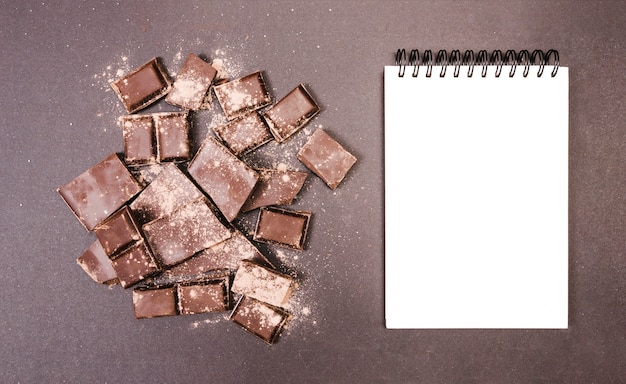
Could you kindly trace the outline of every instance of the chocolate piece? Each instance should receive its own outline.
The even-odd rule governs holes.
[[[102,221],[118,209],[141,190],[140,186],[130,173],[118,155],[114,153],[57,190],[81,223],[87,230],[91,231]]]
[[[197,252],[210,247],[230,237],[231,233],[219,220],[203,198],[179,208],[169,215],[160,218],[146,224],[142,228],[152,249],[163,265],[170,266],[178,263],[190,257]]]
[[[133,285],[142,280],[158,272],[160,269],[144,241],[139,241],[124,250],[112,260],[112,265],[116,273],[122,287],[126,288]]]
[[[119,97],[128,113],[133,113],[148,106],[169,92],[171,85],[169,78],[156,57],[149,61],[128,74],[112,82],[111,86]]]
[[[257,336],[269,344],[274,343],[284,325],[290,317],[288,313],[278,308],[271,306],[247,296],[242,296],[235,307],[230,316],[230,320],[238,324],[251,333]]]
[[[178,294],[178,308],[181,315],[224,311],[228,309],[230,305],[229,282],[229,278],[225,277],[220,279],[212,280],[202,283],[195,283],[179,284],[177,292]]]
[[[133,290],[133,301],[135,317],[139,319],[144,318],[150,318],[164,316],[170,316],[177,315],[176,288],[175,286],[153,289],[138,288]]]
[[[127,206],[125,205],[95,228],[94,232],[105,252],[109,257],[126,247],[142,238],[138,228]]]
[[[356,163],[356,157],[354,156],[345,149],[329,135],[321,129],[317,129],[311,136],[297,154],[297,158],[308,168],[323,180],[331,189],[335,189],[344,178],[349,170]]]
[[[221,140],[235,155],[240,156],[264,144],[273,139],[272,135],[258,113],[253,111],[242,117],[232,121],[227,124],[215,127],[214,131]]]
[[[248,260],[241,261],[233,282],[232,289],[233,292],[248,296],[277,307],[282,307],[288,300],[291,294],[294,283],[292,278],[277,271],[260,265]]]
[[[271,97],[268,91],[261,72],[258,71],[243,77],[214,87],[214,91],[217,98],[227,119],[232,120],[252,110],[256,110],[271,104]]]
[[[302,83],[274,105],[269,108],[262,114],[266,121],[272,134],[278,143],[282,143],[309,122],[320,110],[319,106],[315,102]]]
[[[129,164],[134,164],[151,163],[156,161],[155,148],[156,144],[155,139],[153,120],[151,115],[131,115],[127,116],[122,116],[120,119],[123,131],[125,161]]]
[[[196,55],[191,52],[187,57],[173,84],[172,88],[165,100],[167,102],[173,105],[188,109],[195,110],[200,109],[204,99],[217,73],[216,69]]]
[[[190,128],[188,117],[188,112],[166,112],[153,114],[121,116],[120,121],[123,129],[125,161],[130,164],[141,164],[170,161],[184,161],[190,158],[189,132]]]
[[[163,166],[161,171],[155,180],[150,183],[135,199],[130,205],[131,210],[135,213],[141,223],[146,223],[170,214],[178,208],[201,198],[203,194],[183,172],[174,164],[169,163]]]
[[[259,179],[251,195],[242,208],[243,213],[260,207],[272,205],[290,205],[303,186],[307,176],[304,172],[281,170],[262,169],[256,170],[259,175]]]
[[[255,172],[214,138],[210,137],[204,141],[201,147],[188,166],[188,172],[200,187],[206,192],[229,222],[237,216],[241,208],[251,193],[259,177]]]
[[[240,262],[245,259],[251,260],[259,264],[268,266],[273,268],[272,264],[239,230],[233,229],[232,236],[224,241],[201,251],[190,258],[164,271],[160,274],[151,280],[156,284],[162,284],[166,281],[179,281],[184,278],[196,276],[209,271],[237,270]]]
[[[265,207],[260,209],[259,215],[253,240],[265,242],[298,250],[303,250],[305,240],[311,215],[310,211],[300,211],[290,210],[273,207]]]
[[[118,282],[116,273],[109,258],[104,249],[98,240],[95,240],[90,246],[77,260],[77,262],[84,271],[97,283],[109,285],[117,284]]]

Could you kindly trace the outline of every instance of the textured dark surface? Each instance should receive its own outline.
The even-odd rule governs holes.
[[[626,1],[477,1],[365,2],[347,1],[269,2],[195,1],[158,2],[4,1],[0,3],[0,76],[3,92],[0,118],[1,152],[0,280],[2,284],[0,327],[0,381],[4,383],[67,382],[325,382],[523,383],[626,382],[623,357],[626,353],[625,204],[626,103],[623,53],[626,49]],[[189,52],[224,61],[224,67],[241,76],[261,69],[275,102],[304,82],[322,111],[310,124],[281,147],[271,144],[251,158],[305,171],[294,155],[314,129],[321,126],[360,160],[334,192],[312,175],[292,207],[314,212],[304,252],[263,248],[282,270],[297,272],[300,283],[292,309],[297,315],[272,347],[216,314],[135,320],[131,291],[96,285],[75,262],[93,240],[54,191],[111,153],[123,151],[122,133],[116,118],[126,112],[107,82],[158,55],[170,73],[178,71]],[[570,318],[568,330],[387,330],[384,326],[383,183],[383,66],[393,64],[396,48],[443,49],[559,49],[561,64],[570,67]],[[193,118],[194,152],[215,117],[208,111]],[[236,223],[249,233],[257,216],[253,213]],[[161,102],[146,113],[175,109]]]

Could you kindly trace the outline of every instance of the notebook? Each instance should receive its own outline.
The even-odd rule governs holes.
[[[568,327],[568,68],[559,65],[558,51],[478,51],[438,51],[433,61],[432,51],[398,50],[395,64],[384,67],[385,271],[385,315],[387,328],[421,329],[446,328],[563,329]]]

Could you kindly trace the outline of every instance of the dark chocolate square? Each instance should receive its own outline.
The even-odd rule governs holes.
[[[278,143],[282,143],[308,123],[320,110],[319,106],[315,102],[303,84],[300,84],[282,99],[262,113],[266,121],[272,134]]]
[[[215,68],[193,53],[190,53],[187,57],[173,84],[172,88],[165,99],[170,104],[187,109],[194,110],[200,109],[212,83],[217,73]]]
[[[104,249],[98,240],[95,240],[90,246],[77,260],[77,262],[84,271],[96,282],[101,284],[112,285],[118,282],[116,273],[109,258]]]
[[[128,207],[126,205],[97,226],[94,230],[95,234],[102,246],[106,254],[110,257],[119,251],[133,243],[140,240],[142,237]]]
[[[251,333],[257,336],[269,344],[274,344],[283,327],[290,317],[288,313],[280,309],[246,296],[242,296],[233,310],[229,319],[238,324]]]
[[[190,126],[188,118],[188,112],[168,112],[166,113],[159,113],[153,114],[158,152],[158,158],[160,162],[171,161],[185,161],[190,159],[190,151],[189,134]]]
[[[137,319],[146,318],[151,318],[165,316],[173,316],[178,314],[177,309],[176,290],[176,286],[169,286],[171,287],[149,288],[151,289],[141,288],[133,289],[133,298],[134,314]]]
[[[263,207],[260,210],[253,240],[260,241],[298,250],[303,250],[309,223],[312,213],[308,211],[290,210],[274,207]]]
[[[201,147],[188,166],[188,173],[209,196],[229,222],[235,219],[243,205],[251,193],[259,177],[256,172],[233,154],[213,137],[209,137],[204,142]]]
[[[223,225],[203,198],[181,207],[167,216],[162,217],[146,224],[142,228],[147,240],[158,259],[166,266],[172,266],[192,256],[199,251],[210,247],[225,240],[231,236],[230,230]]]
[[[125,249],[112,260],[112,265],[123,288],[127,288],[156,273],[160,270],[159,266],[154,259],[150,250],[143,240],[135,243],[130,247]]]
[[[227,119],[232,120],[252,110],[256,110],[271,104],[271,98],[261,72],[257,71],[243,77],[215,86],[214,91],[217,98]]]
[[[344,178],[349,170],[356,162],[356,157],[350,153],[329,135],[321,129],[317,129],[311,136],[297,154],[297,158],[308,168],[324,181],[331,189],[335,189]]]
[[[232,290],[233,292],[248,296],[277,307],[281,307],[285,305],[291,295],[294,284],[294,280],[290,276],[280,273],[274,269],[263,266],[255,262],[248,260],[242,260],[233,281]]]
[[[184,283],[178,285],[178,297],[179,313],[182,315],[226,311],[230,305],[229,282],[229,277],[225,277],[220,279],[212,280],[206,282]]]
[[[221,140],[235,155],[240,156],[270,141],[273,137],[258,112],[252,111],[244,116],[228,123],[214,128],[215,133]]]
[[[133,177],[119,157],[114,153],[57,190],[60,195],[72,210],[80,222],[87,230],[91,231],[101,222],[121,207],[141,190],[141,187]]]
[[[260,207],[274,205],[287,205],[291,204],[293,200],[302,188],[307,177],[307,173],[295,171],[266,169],[256,170],[259,175],[259,179],[251,195],[242,208],[243,213]]]
[[[156,161],[155,154],[154,127],[151,115],[127,115],[120,118],[123,131],[125,161],[129,164],[133,164],[152,163]]]
[[[136,69],[111,83],[111,86],[119,97],[128,113],[133,113],[146,107],[160,98],[167,94],[171,87],[170,81],[166,72],[156,57],[149,61]]]

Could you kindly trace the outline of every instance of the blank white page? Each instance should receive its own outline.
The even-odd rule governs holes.
[[[556,76],[550,77],[553,66],[546,66],[542,77],[537,77],[538,66],[531,66],[527,78],[519,65],[514,77],[509,77],[510,66],[503,66],[501,77],[495,77],[495,67],[489,66],[486,77],[480,76],[482,67],[477,66],[472,77],[467,77],[467,67],[462,67],[458,78],[453,77],[454,66],[447,67],[445,77],[439,77],[441,67],[433,66],[431,78],[425,76],[426,68],[420,68],[418,77],[412,77],[412,67],[407,67],[404,77],[398,77],[398,66],[386,66],[384,74],[385,220],[385,315],[387,328],[568,328],[568,68],[560,67]]]

